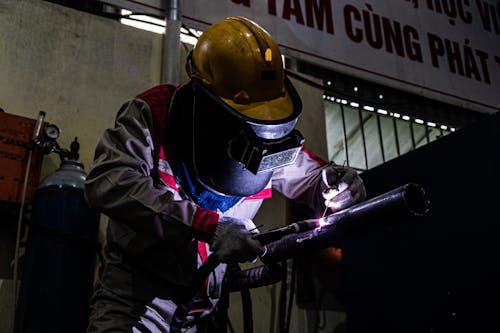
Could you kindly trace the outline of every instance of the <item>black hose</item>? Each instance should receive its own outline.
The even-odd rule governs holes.
[[[287,317],[285,328],[285,333],[288,333],[290,329],[291,319],[291,315],[294,297],[296,281],[296,276],[297,264],[295,258],[292,263],[291,279],[290,284],[289,300],[288,301]]]
[[[196,272],[188,288],[189,294],[185,296],[183,300],[176,305],[178,305],[172,319],[170,326],[171,333],[181,333],[181,330],[186,320],[188,314],[193,304],[194,300],[199,293],[204,284],[206,278],[220,263],[216,256],[212,254],[207,259],[200,267]]]
[[[225,288],[230,292],[240,291],[244,289],[252,289],[276,283],[282,280],[285,275],[284,269],[280,263],[274,263],[273,264],[257,266],[245,270],[231,271],[228,280],[225,285]]]
[[[284,333],[285,332],[286,322],[286,310],[287,288],[288,290],[287,281],[287,275],[286,273],[281,283],[280,293],[279,312],[279,317],[278,315],[279,323],[279,331],[280,333]],[[284,260],[283,265],[286,269],[287,265],[286,260],[285,262]]]
[[[249,289],[244,289],[240,291],[241,295],[242,302],[243,320],[243,332],[246,333],[253,333],[253,313],[251,297]]]

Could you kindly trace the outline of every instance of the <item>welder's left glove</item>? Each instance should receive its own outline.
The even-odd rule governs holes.
[[[213,239],[209,241],[211,250],[222,263],[238,263],[251,262],[264,253],[264,249],[260,242],[252,238],[258,231],[253,222],[249,219],[224,216],[219,219]]]
[[[322,178],[324,185],[323,196],[325,200],[325,207],[330,207],[335,212],[346,208],[352,205],[362,201],[366,198],[366,191],[362,180],[354,168],[335,165],[333,165],[322,170]]]

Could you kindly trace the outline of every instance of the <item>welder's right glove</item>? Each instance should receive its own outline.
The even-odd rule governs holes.
[[[223,263],[240,263],[252,261],[265,252],[263,246],[256,240],[252,238],[253,234],[257,231],[253,223],[250,219],[243,219],[232,217],[221,217],[218,222],[213,239],[209,242],[212,253]]]
[[[330,167],[322,170],[322,178],[325,188],[322,193],[325,200],[325,205],[335,211],[339,211],[359,202],[363,201],[366,197],[366,192],[363,181],[359,176],[355,169],[348,167],[333,165]]]

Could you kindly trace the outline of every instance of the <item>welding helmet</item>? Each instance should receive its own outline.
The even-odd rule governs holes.
[[[233,196],[250,196],[260,191],[269,183],[273,170],[294,162],[303,144],[303,136],[294,128],[301,110],[301,101],[292,84],[285,75],[280,51],[276,43],[266,31],[255,23],[242,17],[231,17],[209,27],[200,37],[195,47],[188,57],[187,68],[192,96],[192,165],[195,175],[204,186],[217,193]]]

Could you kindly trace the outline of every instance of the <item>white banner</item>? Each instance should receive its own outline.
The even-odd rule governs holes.
[[[253,20],[269,31],[283,48],[284,54],[305,60],[347,74],[482,112],[493,113],[500,110],[500,8],[495,0],[393,0],[389,1],[329,0],[180,0],[182,20],[187,25],[201,29],[228,16],[239,15]]]
[[[202,30],[209,25],[228,16],[239,15],[253,20],[270,32],[281,46],[285,55],[305,60],[342,73],[443,101],[481,112],[492,113],[500,110],[500,8],[495,0],[393,0],[389,1],[333,0],[178,0],[183,23]],[[102,0],[137,12],[165,15],[167,0]]]

